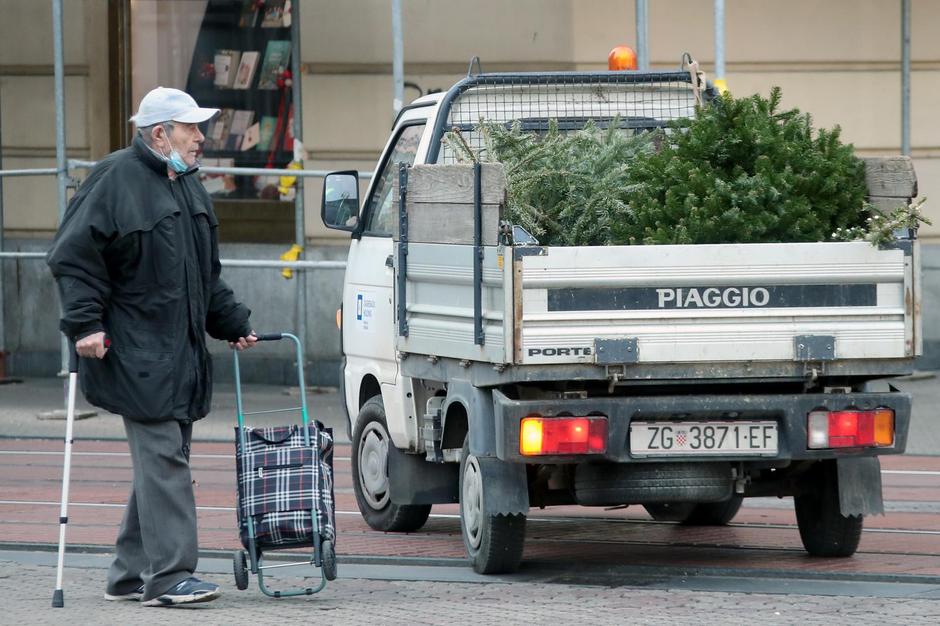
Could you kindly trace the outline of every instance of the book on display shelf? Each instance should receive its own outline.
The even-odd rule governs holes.
[[[221,195],[228,194],[236,189],[235,177],[231,174],[211,173],[200,171],[199,174],[200,181],[210,195]],[[235,167],[234,159],[230,158],[218,158],[204,157],[200,159],[200,165],[204,167]]]
[[[260,124],[260,134],[259,141],[255,148],[258,150],[265,151],[270,150],[272,142],[277,140],[274,136],[277,128],[277,116],[262,116]]]
[[[261,28],[282,28],[291,26],[291,8],[289,0],[266,0],[264,7],[264,13],[261,24]]]
[[[229,135],[226,141],[225,150],[240,150],[243,137],[247,130],[251,126],[254,116],[254,111],[250,110],[235,110],[232,119]]]
[[[220,141],[223,125],[219,123],[220,113],[209,122],[206,131],[204,132],[205,138],[203,146],[203,150],[214,150],[218,149],[219,139]]]
[[[232,85],[233,89],[249,89],[253,81],[257,67],[260,55],[259,51],[244,51],[235,74],[234,81]]]
[[[256,147],[260,140],[260,123],[256,122],[248,127],[245,132],[240,147],[241,151],[246,151]]]
[[[270,40],[267,44],[261,66],[257,88],[265,90],[273,90],[278,88],[277,82],[283,72],[288,69],[290,60],[291,44],[291,40]]]
[[[211,195],[224,192],[225,186],[222,174],[212,173],[208,173],[200,171],[199,176],[200,180],[208,193]],[[219,158],[202,157],[199,162],[201,167],[219,167]]]
[[[229,136],[234,115],[234,109],[228,108],[223,108],[215,119],[215,123],[211,131],[212,149],[217,150],[223,150]]]
[[[242,28],[252,28],[256,26],[258,22],[258,18],[260,11],[260,7],[263,6],[263,2],[258,2],[258,0],[242,0],[242,7],[238,25]]]
[[[236,70],[240,62],[241,52],[236,50],[231,50],[223,49],[216,52],[214,56],[214,68],[215,72],[214,83],[215,87],[220,88],[231,88],[235,79]]]

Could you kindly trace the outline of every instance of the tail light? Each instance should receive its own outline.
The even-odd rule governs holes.
[[[808,449],[819,449],[865,447],[889,447],[894,445],[894,410],[886,408],[880,408],[872,410],[848,410],[834,411],[818,410],[808,414]]]
[[[606,416],[580,416],[578,417],[526,417],[521,420],[519,449],[521,454],[526,456],[580,454],[603,454],[606,450],[608,425]]]

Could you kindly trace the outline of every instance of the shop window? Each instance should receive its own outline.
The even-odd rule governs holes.
[[[284,168],[291,162],[293,151],[292,88],[288,73],[294,44],[291,33],[290,1],[278,0],[130,0],[131,104],[133,110],[148,91],[158,85],[186,90],[202,106],[222,109],[220,114],[202,126],[206,138],[201,159],[203,166],[231,166],[261,168]],[[284,243],[294,240],[293,188],[280,190],[277,176],[238,176],[201,173],[202,182],[213,197],[222,241],[242,241]]]

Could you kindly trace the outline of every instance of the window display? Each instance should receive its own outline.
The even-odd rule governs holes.
[[[130,107],[133,111],[143,95],[156,86],[174,87],[189,92],[201,106],[219,108],[221,113],[202,128],[206,138],[200,160],[203,166],[270,168],[286,168],[293,158],[293,82],[290,70],[294,45],[291,28],[291,0],[130,0]],[[293,187],[280,188],[278,176],[240,176],[200,172],[201,180],[213,198],[223,241],[288,242],[294,239]]]

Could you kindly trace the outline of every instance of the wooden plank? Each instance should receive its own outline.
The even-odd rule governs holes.
[[[866,181],[868,188],[868,195],[874,197],[916,197],[918,193],[916,175],[910,158],[906,156],[892,156],[888,157],[863,157],[866,169]]]
[[[455,165],[417,165],[409,170],[408,185],[408,201],[430,203],[465,203],[472,204],[474,200],[474,185],[473,166],[468,164]],[[506,188],[506,178],[502,163],[483,163],[482,168],[482,202],[486,204],[497,204],[505,202]],[[394,198],[399,198],[397,174],[394,178]]]
[[[408,242],[420,243],[473,244],[474,222],[474,204],[412,202],[408,201]],[[502,217],[502,204],[482,204],[482,245],[497,245],[499,222]],[[398,203],[394,202],[392,231],[394,240],[399,241]]]

